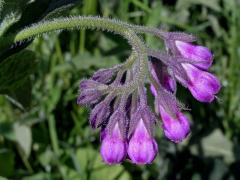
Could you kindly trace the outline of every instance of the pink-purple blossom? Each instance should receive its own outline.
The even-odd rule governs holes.
[[[183,111],[187,109],[177,100],[177,82],[188,89],[195,99],[201,102],[212,102],[215,98],[221,87],[220,82],[216,76],[206,71],[212,66],[213,59],[213,55],[207,47],[191,44],[197,39],[192,35],[175,32],[160,32],[157,35],[164,39],[167,52],[157,51],[150,49],[147,50],[148,58],[148,65],[150,77],[150,90],[154,97],[155,114],[152,112],[147,99],[147,90],[145,86],[145,82],[140,82],[127,93],[124,91],[116,91],[121,86],[127,86],[135,80],[135,75],[138,71],[139,61],[137,61],[127,70],[125,64],[118,65],[111,68],[98,70],[89,80],[82,80],[79,89],[80,94],[76,102],[81,105],[86,105],[90,106],[91,110],[89,121],[93,128],[101,128],[101,144],[100,151],[102,158],[105,163],[110,165],[120,163],[126,159],[135,164],[150,164],[155,158],[158,152],[158,147],[154,132],[156,124],[160,124],[166,138],[175,143],[179,143],[188,137],[190,130],[190,121]],[[156,122],[160,119],[160,123]]]
[[[182,56],[187,59],[191,60],[192,64],[193,64],[199,68],[206,70],[212,65],[213,59],[213,55],[209,49],[203,46],[194,45],[192,44],[181,41],[175,41],[176,46]]]
[[[212,74],[205,71],[203,71],[197,68],[192,65],[188,64],[183,64],[183,66],[186,71],[189,78],[189,81],[187,82],[188,86],[188,88],[193,96],[199,101],[202,102],[211,102],[215,99],[216,95],[219,91],[221,87],[219,80]]]
[[[132,136],[129,141],[128,148],[128,155],[132,162],[132,163],[139,164],[147,164],[151,163],[154,159],[158,151],[158,149],[157,144],[155,140],[149,133],[146,128],[142,119],[140,119]]]
[[[110,165],[113,164],[117,164],[123,161],[125,158],[127,154],[127,143],[126,141],[121,135],[118,123],[116,123],[112,131],[113,132],[106,131],[108,130],[103,130],[101,133],[101,146],[100,151],[102,158],[105,163]]]
[[[179,111],[173,116],[172,116],[166,112],[162,106],[159,106],[159,109],[162,121],[162,125],[165,136],[172,141],[176,143],[178,143],[185,139],[189,133],[190,131],[190,126],[188,118],[182,113]]]

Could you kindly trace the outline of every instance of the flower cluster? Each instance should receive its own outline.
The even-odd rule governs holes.
[[[130,67],[124,65],[118,65],[108,69],[102,69],[98,71],[89,79],[80,81],[80,94],[78,98],[77,103],[81,105],[88,105],[92,108],[89,120],[92,127],[101,129],[101,148],[100,150],[103,161],[108,164],[114,164],[121,163],[124,159],[129,158],[133,164],[148,164],[152,162],[156,156],[158,149],[157,143],[154,137],[154,128],[157,122],[157,116],[160,117],[163,131],[167,138],[176,143],[183,141],[188,135],[190,131],[190,123],[187,117],[182,113],[183,108],[176,98],[177,82],[188,89],[196,100],[203,102],[212,102],[215,98],[220,89],[220,82],[215,76],[207,71],[211,65],[213,60],[213,55],[208,48],[192,44],[196,40],[194,36],[183,33],[167,32],[161,32],[160,36],[164,40],[166,48],[166,52],[157,51],[149,49],[147,51],[149,59],[148,60],[149,70],[150,90],[155,98],[155,113],[152,112],[147,102],[147,91],[144,81],[129,93],[124,93],[120,94],[115,91],[114,87],[125,85],[134,80],[134,75],[137,71],[138,61],[133,62]]]

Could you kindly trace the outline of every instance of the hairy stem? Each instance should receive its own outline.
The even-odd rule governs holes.
[[[124,22],[124,26],[130,28],[136,32],[139,33],[148,33],[156,36],[160,38],[164,38],[164,31],[161,30],[157,28],[153,27],[149,27],[138,25],[131,24],[125,23]]]
[[[32,25],[32,26],[26,28],[17,33],[14,37],[11,38],[13,43],[20,42],[40,35],[45,33],[58,30],[75,29],[77,28],[82,29],[94,29],[113,32],[119,34],[128,40],[129,44],[131,45],[134,52],[136,52],[137,56],[136,60],[139,60],[138,70],[135,76],[134,80],[126,84],[115,87],[110,85],[108,88],[108,91],[114,91],[116,94],[129,93],[138,87],[138,84],[144,81],[147,71],[147,55],[146,48],[144,44],[131,27],[130,24],[128,28],[127,23],[122,22],[105,18],[95,17],[83,17],[79,16],[77,17],[63,18],[59,18]]]

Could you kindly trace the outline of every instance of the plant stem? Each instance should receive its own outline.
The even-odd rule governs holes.
[[[139,62],[138,70],[133,80],[127,84],[117,86],[117,87],[109,85],[108,91],[114,91],[116,94],[129,93],[133,92],[138,86],[138,84],[143,82],[148,70],[147,65],[147,55],[146,48],[144,44],[134,31],[130,29],[131,25],[127,26],[127,23],[120,22],[120,21],[97,17],[83,17],[79,16],[77,17],[63,18],[59,18],[32,25],[32,26],[26,28],[17,33],[14,37],[8,39],[12,39],[13,43],[20,42],[37,36],[45,33],[58,30],[73,29],[94,29],[106,31],[110,31],[121,35],[128,40],[129,44],[132,46],[133,52],[136,52],[137,56],[136,60],[140,61]]]
[[[133,30],[138,33],[148,33],[156,36],[160,38],[163,38],[164,36],[164,31],[160,30],[160,29],[153,27],[148,27],[139,25],[129,24],[128,23],[124,23],[124,27],[125,26]]]
[[[28,160],[26,156],[20,146],[17,144],[16,148],[17,146],[17,150],[25,166],[30,174],[33,174],[34,172],[31,166],[31,165]]]
[[[51,142],[54,153],[55,153],[58,157],[60,153],[58,141],[56,129],[55,120],[54,116],[51,114],[48,119],[48,123],[50,135]]]

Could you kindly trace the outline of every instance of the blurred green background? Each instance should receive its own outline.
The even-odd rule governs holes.
[[[193,99],[187,90],[178,86],[178,98],[192,110],[187,113],[192,123],[192,133],[186,141],[177,145],[165,139],[159,126],[156,130],[156,136],[159,147],[159,153],[153,164],[144,166],[136,166],[127,161],[115,166],[108,166],[103,163],[99,154],[99,132],[90,128],[88,124],[89,108],[76,106],[79,81],[84,78],[88,78],[99,68],[108,67],[123,61],[127,58],[130,52],[128,43],[119,36],[104,32],[79,30],[57,32],[46,34],[32,41],[30,40],[13,46],[9,49],[0,48],[0,176],[0,180],[10,179],[37,180],[59,179],[74,180],[128,180],[133,179],[140,180],[154,179],[163,180],[168,179],[219,180],[223,179],[229,180],[240,179],[240,79],[240,0],[92,0],[68,1],[58,0],[0,0],[0,35],[5,36],[42,19],[50,19],[55,17],[71,15],[95,15],[114,18],[131,23],[162,28],[169,31],[182,31],[194,34],[199,37],[198,43],[209,47],[215,54],[214,64],[210,71],[218,76],[222,84],[222,90],[218,96],[218,100],[211,104],[200,103]],[[162,41],[150,35],[142,35],[147,45],[153,48],[162,48]]]

